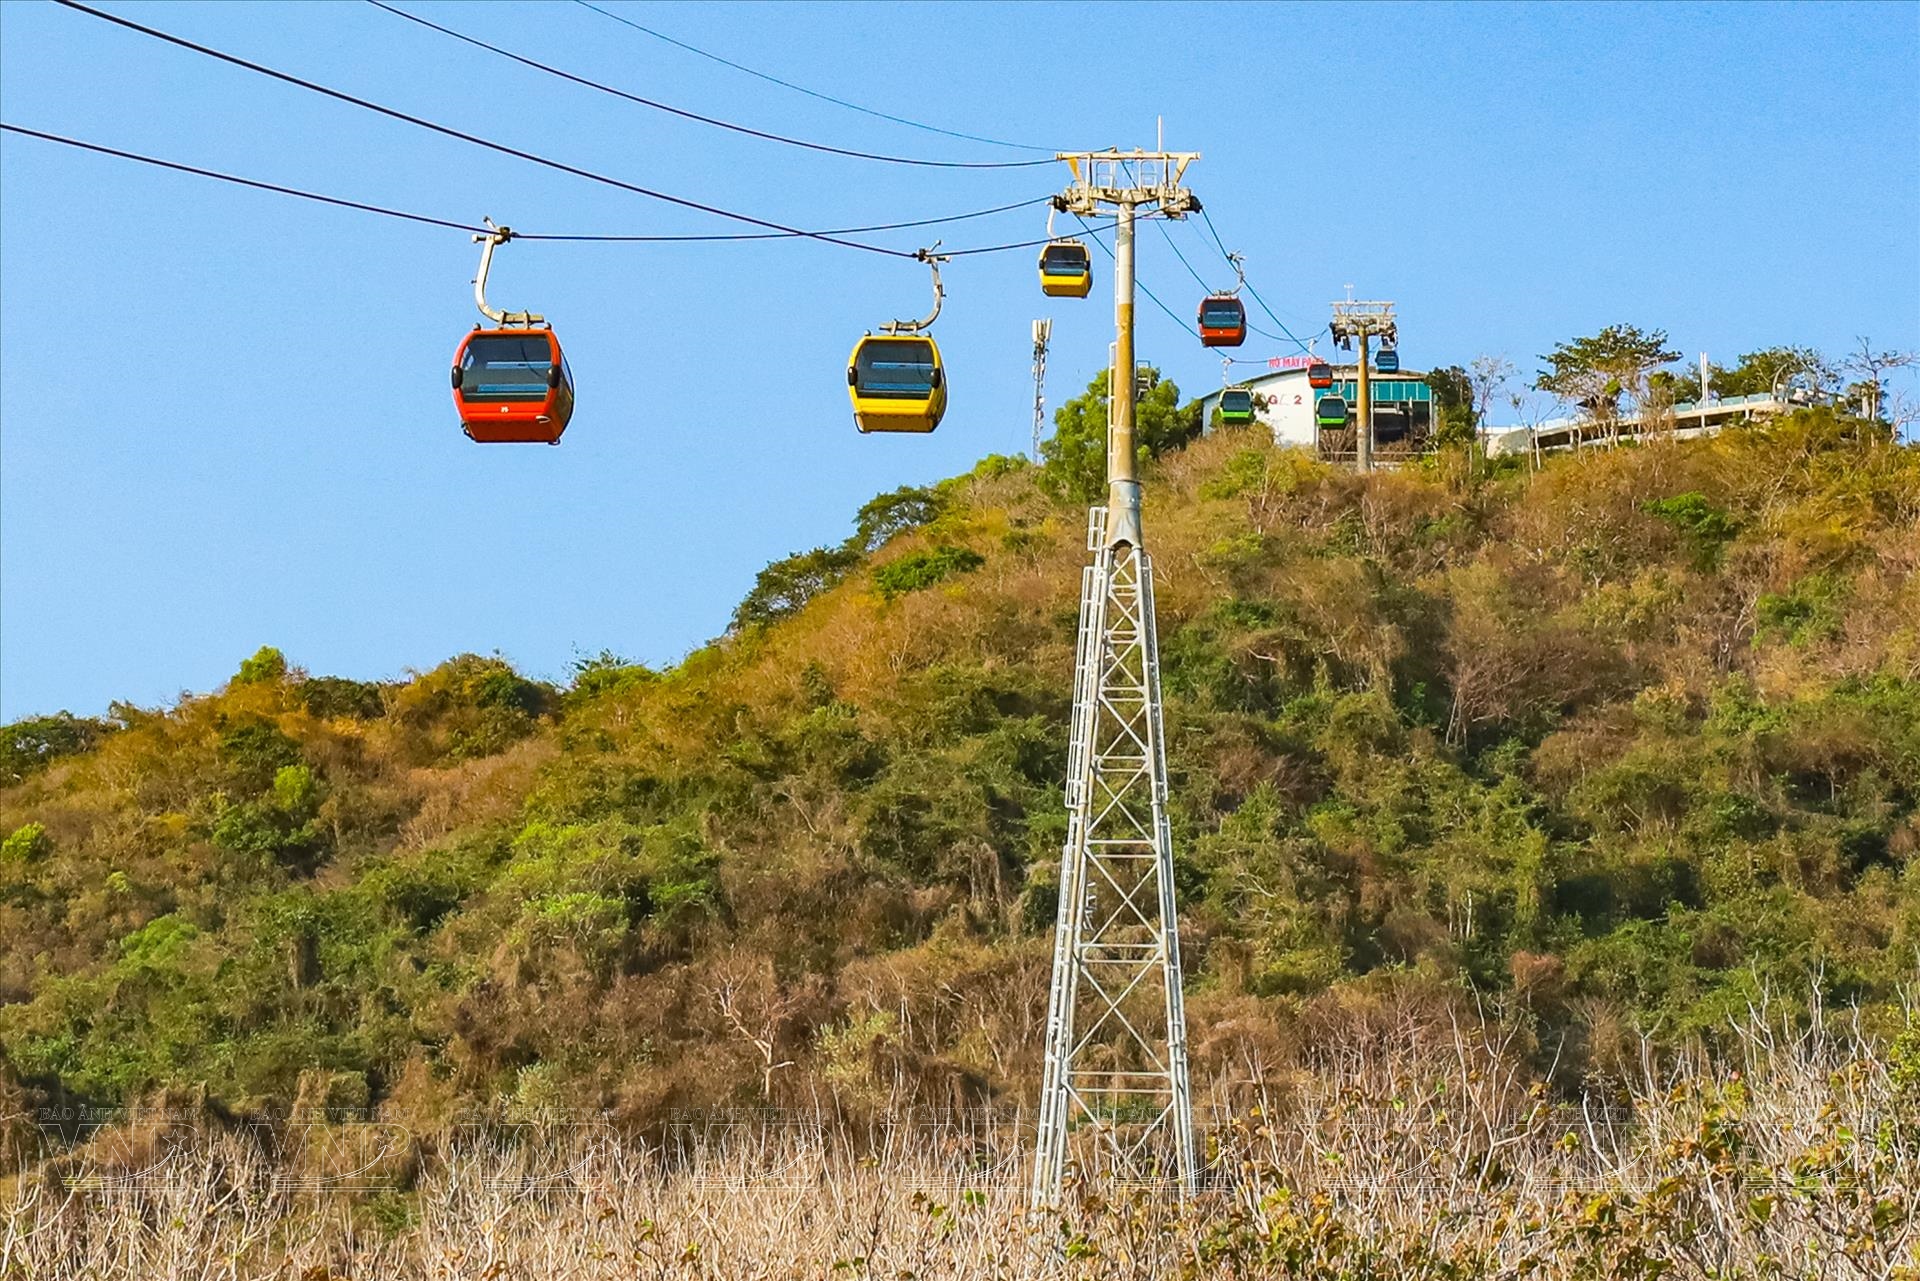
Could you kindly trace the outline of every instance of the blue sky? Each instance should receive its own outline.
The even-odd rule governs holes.
[[[1053,315],[1052,403],[1079,389],[1104,362],[1112,315],[1106,278],[1086,303],[1041,298],[1027,251],[954,262],[939,334],[952,376],[953,408],[931,438],[862,438],[851,428],[841,368],[861,330],[925,307],[921,266],[823,245],[508,245],[495,265],[494,301],[546,312],[568,347],[581,405],[561,447],[476,447],[458,433],[444,370],[469,325],[475,250],[464,236],[211,184],[9,136],[0,145],[0,717],[160,702],[221,683],[261,643],[317,673],[388,678],[462,651],[495,652],[548,679],[599,649],[665,664],[717,633],[761,565],[847,534],[852,511],[874,493],[963,471],[982,454],[1023,450],[1030,430],[1029,321]],[[1418,368],[1499,352],[1530,373],[1555,341],[1621,322],[1666,328],[1681,349],[1725,360],[1762,344],[1920,346],[1920,5],[1013,6],[674,5],[606,3],[641,22],[786,79],[954,130],[1057,147],[1150,146],[1161,115],[1169,145],[1203,152],[1188,178],[1267,302],[1300,333],[1316,329],[1342,288],[1399,301],[1404,358]],[[488,215],[526,231],[673,233],[737,228],[425,133],[33,0],[0,5],[0,115],[13,124],[466,222]],[[558,82],[360,4],[111,5],[148,24],[497,140],[660,189],[796,225],[831,226],[937,216],[1046,194],[1065,180],[1056,170],[922,171],[809,153],[719,132]],[[866,117],[739,74],[569,4],[421,4],[415,11],[517,51],[679,106],[841,146],[952,159],[1022,158]],[[1143,297],[1139,350],[1193,392],[1218,384],[1219,363]],[[1186,318],[1200,292],[1158,231],[1143,230],[1140,279]],[[943,229],[949,248],[1037,237],[1045,215],[1028,211]],[[1172,227],[1176,244],[1212,282],[1229,278],[1198,226]],[[1245,356],[1291,351],[1255,337]]]

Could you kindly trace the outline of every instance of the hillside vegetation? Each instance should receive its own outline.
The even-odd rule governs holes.
[[[993,458],[964,478],[876,498],[847,542],[770,565],[724,638],[660,672],[601,656],[559,690],[471,654],[393,684],[310,676],[263,649],[221,690],[158,712],[117,705],[105,721],[51,717],[5,727],[0,758],[0,1116],[51,1103],[120,1103],[181,1086],[236,1114],[282,1115],[297,1104],[373,1109],[420,1127],[478,1114],[533,1117],[592,1107],[646,1126],[674,1109],[765,1103],[862,1110],[1031,1100],[1039,1074],[1084,514],[1054,474]],[[1822,409],[1689,444],[1662,443],[1497,469],[1463,451],[1363,479],[1240,431],[1172,445],[1148,467],[1146,525],[1156,567],[1193,1054],[1200,1082],[1229,1083],[1283,1071],[1322,1032],[1392,1003],[1477,1004],[1554,1088],[1618,1074],[1654,1045],[1712,1045],[1753,1002],[1857,1004],[1888,1032],[1920,951],[1920,453]]]

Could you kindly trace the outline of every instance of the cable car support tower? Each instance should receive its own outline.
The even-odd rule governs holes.
[[[1189,1195],[1197,1183],[1172,857],[1151,560],[1144,547],[1136,461],[1134,319],[1136,214],[1143,208],[1174,219],[1200,208],[1180,179],[1198,153],[1108,152],[1061,154],[1074,179],[1062,198],[1068,210],[1085,218],[1111,206],[1118,214],[1114,244],[1116,341],[1110,378],[1106,505],[1090,510],[1089,546],[1094,558],[1083,574],[1066,796],[1068,830],[1063,850],[1032,1199],[1036,1208],[1057,1203],[1070,1162],[1083,1179],[1168,1186]]]
[[[1393,301],[1355,301],[1348,286],[1349,298],[1333,302],[1330,333],[1337,346],[1350,349],[1358,339],[1356,445],[1356,468],[1363,473],[1373,469],[1373,406],[1370,379],[1370,339],[1379,336],[1391,347],[1397,342],[1397,325]]]

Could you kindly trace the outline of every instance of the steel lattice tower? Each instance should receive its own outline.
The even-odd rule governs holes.
[[[1116,206],[1116,339],[1109,397],[1108,505],[1090,512],[1089,545],[1094,558],[1083,574],[1066,797],[1069,830],[1063,849],[1033,1194],[1036,1207],[1057,1201],[1070,1162],[1089,1180],[1162,1184],[1187,1195],[1196,1187],[1196,1167],[1170,830],[1151,560],[1142,543],[1140,488],[1135,472],[1134,408],[1137,391],[1133,341],[1135,212],[1145,204],[1176,218],[1197,206],[1179,180],[1193,153],[1106,153],[1065,155],[1076,180],[1062,200],[1076,214]]]

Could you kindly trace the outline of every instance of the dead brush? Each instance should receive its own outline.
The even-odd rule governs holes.
[[[1570,1098],[1552,1096],[1499,1037],[1458,1025],[1324,1042],[1237,1114],[1207,1123],[1209,1163],[1200,1195],[1185,1204],[1162,1188],[1070,1187],[1064,1206],[1028,1211],[1029,1144],[1016,1121],[980,1113],[882,1119],[862,1128],[781,1113],[708,1120],[645,1144],[598,1123],[440,1135],[410,1189],[342,1173],[303,1178],[239,1135],[215,1135],[164,1151],[140,1169],[66,1168],[61,1178],[24,1177],[0,1207],[0,1278],[333,1281],[580,1281],[853,1277],[955,1280],[1380,1277],[1381,1281],[1794,1278],[1920,1278],[1920,1030],[1912,1023],[1888,1045],[1822,1019],[1791,1029],[1756,1009],[1736,1029],[1736,1053],[1659,1061],[1648,1047],[1636,1073]]]

